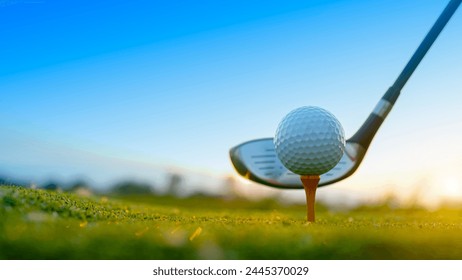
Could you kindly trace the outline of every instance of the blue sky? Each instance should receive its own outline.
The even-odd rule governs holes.
[[[334,113],[342,123],[347,137],[353,134],[400,72],[445,5],[446,1],[206,1],[4,1],[0,2],[0,173],[37,180],[51,176],[66,178],[83,175],[102,181],[123,176],[153,177],[154,169],[184,169],[220,176],[234,173],[227,154],[230,147],[250,139],[273,136],[278,123],[286,113],[299,106],[312,105],[324,107]],[[436,177],[450,169],[453,182],[460,182],[462,117],[460,111],[462,84],[462,13],[457,11],[405,88],[395,107],[379,132],[358,174],[338,188],[362,188],[366,183],[381,187],[419,184],[427,176]]]

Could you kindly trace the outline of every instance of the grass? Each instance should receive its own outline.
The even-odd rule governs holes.
[[[462,209],[446,209],[430,212],[420,209],[390,209],[386,206],[356,209],[352,211],[335,213],[319,206],[316,224],[306,224],[305,219],[305,209],[301,206],[283,206],[271,200],[256,202],[238,200],[230,201],[208,198],[138,197],[113,198],[101,197],[81,197],[71,194],[9,186],[0,186],[0,259],[462,259]]]

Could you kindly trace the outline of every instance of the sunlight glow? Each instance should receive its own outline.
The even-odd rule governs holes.
[[[440,192],[441,196],[449,199],[453,199],[462,198],[462,186],[461,182],[458,177],[453,176],[449,176],[449,177],[443,179],[440,186],[441,187]]]
[[[431,209],[435,209],[446,204],[451,204],[458,203],[462,202],[462,186],[460,177],[452,173],[448,173],[446,174],[439,174],[439,176],[434,176],[430,181],[428,185],[421,189],[421,196],[419,200],[423,205]]]

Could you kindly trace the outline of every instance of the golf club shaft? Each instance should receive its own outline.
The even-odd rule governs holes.
[[[421,61],[440,33],[455,12],[462,1],[462,0],[451,0],[448,4],[426,36],[392,86],[387,91],[363,125],[360,128],[348,141],[353,142],[358,144],[367,150],[367,149],[376,133],[393,106],[400,94],[402,89]]]
[[[461,4],[462,0],[451,0],[426,36],[405,67],[389,91],[388,90],[383,98],[393,104],[398,97],[400,92],[421,61],[436,39],[440,33],[457,9],[460,4]]]

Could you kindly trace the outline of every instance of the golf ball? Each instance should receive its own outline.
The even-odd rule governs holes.
[[[285,167],[296,174],[303,175],[320,175],[325,173],[332,169],[340,160],[343,155],[345,146],[344,131],[340,123],[333,114],[324,109],[313,106],[305,106],[294,110],[285,116],[278,126],[274,140],[275,149],[277,155]]]

